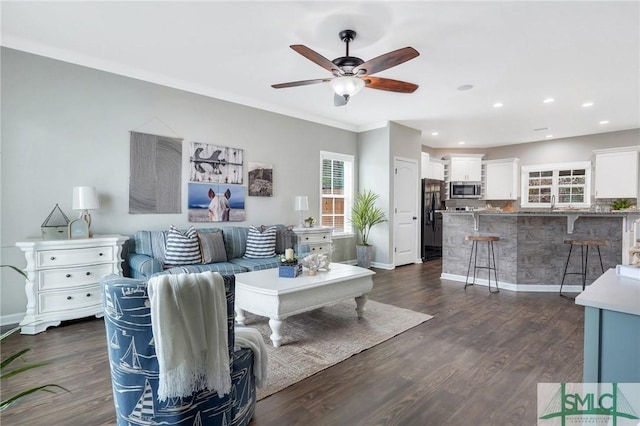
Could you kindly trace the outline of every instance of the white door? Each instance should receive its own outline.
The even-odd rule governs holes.
[[[398,266],[416,262],[417,257],[418,205],[419,196],[418,187],[419,178],[417,161],[395,157],[394,164],[394,265]]]

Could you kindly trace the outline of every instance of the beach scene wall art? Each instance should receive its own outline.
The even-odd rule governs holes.
[[[246,187],[239,185],[196,183],[192,182],[188,184],[188,222],[240,222],[245,220],[245,203]]]

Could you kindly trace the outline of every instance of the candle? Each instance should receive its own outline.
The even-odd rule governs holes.
[[[294,250],[290,248],[285,250],[285,259],[288,260],[292,260],[294,257]]]

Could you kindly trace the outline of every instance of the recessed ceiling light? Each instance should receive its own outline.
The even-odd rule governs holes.
[[[461,145],[464,145],[465,143],[465,141],[464,141],[457,142]]]
[[[544,137],[548,138],[552,138],[554,136],[551,134],[549,134]]]
[[[437,136],[440,134],[437,132],[432,132],[431,136],[432,135],[433,136]]]
[[[551,103],[555,101],[555,99],[553,98],[547,98],[542,102],[547,103]]]
[[[503,103],[499,102],[497,102],[493,104],[494,109],[495,108],[499,108],[503,106]]]
[[[471,90],[474,86],[470,84],[466,84],[458,87],[457,90],[462,91],[464,91]]]
[[[604,125],[609,124],[609,120],[603,120],[599,122],[599,124]]]
[[[589,107],[593,106],[593,102],[586,102],[582,104],[582,107]]]

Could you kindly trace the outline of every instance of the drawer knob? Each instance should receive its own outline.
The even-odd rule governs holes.
[[[322,237],[324,238],[322,239],[326,239],[326,235]]]
[[[66,274],[66,276],[65,274],[66,278],[70,278],[71,276],[71,274]]]
[[[103,256],[103,253],[101,252],[100,251],[99,256]]]
[[[86,272],[87,277],[88,276],[91,275],[91,272],[87,271],[89,272]]]
[[[305,240],[309,240],[309,237],[305,237]]]
[[[50,259],[51,261],[52,259],[52,261],[56,259],[55,256],[51,256]]]
[[[66,299],[68,300],[72,300],[72,296],[67,296]]]
[[[87,297],[91,297],[91,293],[87,293],[86,296]]]

